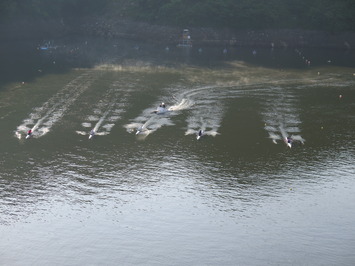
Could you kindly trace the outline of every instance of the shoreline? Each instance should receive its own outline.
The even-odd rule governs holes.
[[[264,47],[282,47],[307,48],[305,47],[336,49],[344,49],[349,50],[355,47],[355,32],[332,33],[321,31],[299,30],[292,29],[246,30],[234,31],[229,29],[199,28],[188,28],[191,34],[191,39],[194,45],[209,46],[241,46]],[[147,23],[122,20],[106,20],[98,19],[94,21],[88,21],[82,24],[79,32],[84,32],[89,35],[101,37],[109,39],[120,38],[124,38],[163,44],[177,44],[182,34],[183,28],[153,25]]]
[[[71,21],[56,20],[46,21],[36,20],[26,21],[25,19],[0,25],[0,33],[5,41],[42,40],[55,39],[67,36],[75,36],[73,35],[102,38],[110,40],[117,39],[124,39],[148,42],[154,44],[175,45],[179,43],[183,28],[148,24],[149,23],[132,21],[124,19],[105,19],[96,17],[92,18],[82,18]],[[229,29],[203,28],[188,28],[190,32],[192,42],[194,46],[221,46],[225,47],[236,46],[269,47],[318,48],[352,50],[355,46],[355,32],[350,32],[332,33],[321,31],[300,30],[292,29],[247,30],[234,31]]]

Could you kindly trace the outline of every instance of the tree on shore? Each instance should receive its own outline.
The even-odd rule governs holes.
[[[11,19],[18,19],[23,17],[37,19],[73,18],[87,16],[98,16],[123,17],[157,24],[178,26],[183,27],[187,25],[197,27],[216,27],[236,29],[305,29],[335,31],[355,31],[355,0],[296,0],[193,0],[78,0],[0,0],[0,22]]]

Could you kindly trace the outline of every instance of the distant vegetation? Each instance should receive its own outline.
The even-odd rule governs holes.
[[[94,15],[102,13],[104,9],[109,2],[115,2],[110,0],[0,0],[0,15],[1,21],[12,19],[31,18],[38,19],[65,18],[70,17],[90,15]]]
[[[54,18],[73,18],[79,16],[96,15],[114,17],[124,17],[156,24],[171,25],[183,27],[226,27],[235,29],[311,29],[333,31],[355,31],[355,0],[349,0],[231,0],[105,0],[0,0],[0,20],[23,17],[34,17],[43,19]]]

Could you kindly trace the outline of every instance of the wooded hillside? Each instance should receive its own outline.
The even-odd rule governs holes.
[[[115,16],[144,21],[156,24],[171,25],[183,27],[219,27],[235,29],[300,29],[323,30],[338,32],[343,31],[355,31],[355,0],[268,0],[178,0],[0,0],[0,17],[2,21],[20,18],[52,19],[73,18],[80,16]]]

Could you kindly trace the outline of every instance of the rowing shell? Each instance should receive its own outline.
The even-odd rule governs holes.
[[[204,132],[203,131],[199,131],[199,133],[197,135],[196,139],[199,140],[204,134]]]
[[[285,138],[284,141],[287,146],[287,147],[291,148],[292,147],[292,143],[287,140],[289,139]]]
[[[157,110],[153,111],[153,113],[158,114],[164,114],[169,111],[169,110],[163,107],[158,107]]]

